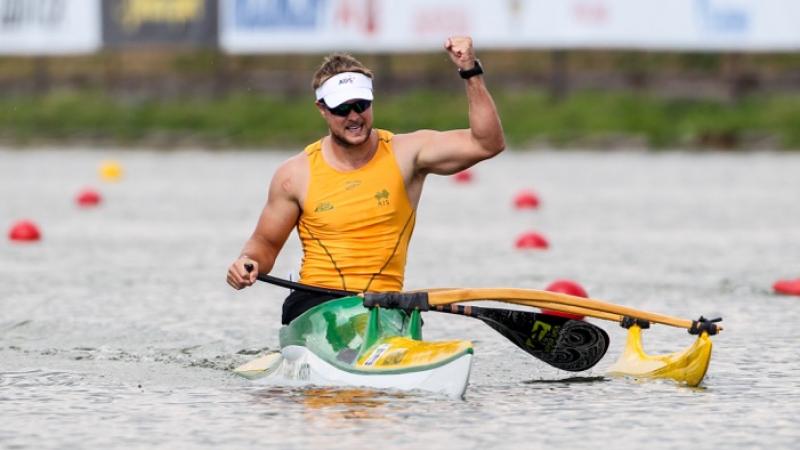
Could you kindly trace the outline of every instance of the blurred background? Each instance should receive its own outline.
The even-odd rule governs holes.
[[[378,441],[384,449],[595,448],[616,430],[618,448],[796,448],[800,438],[796,422],[800,383],[797,344],[800,340],[800,151],[800,114],[800,0],[0,0],[0,223],[10,239],[0,247],[0,448],[281,448],[360,448]],[[236,377],[230,369],[278,347],[280,307],[287,290],[264,284],[236,292],[225,283],[225,274],[259,217],[272,173],[289,157],[328,132],[314,105],[310,79],[325,54],[350,51],[376,72],[375,126],[398,132],[468,126],[464,83],[441,46],[449,35],[471,35],[502,119],[510,150],[454,177],[429,177],[409,255],[405,289],[502,286],[540,289],[561,278],[579,281],[591,297],[683,318],[724,317],[725,332],[716,337],[713,361],[701,388],[609,380],[603,374],[624,349],[625,329],[604,321],[613,344],[601,364],[577,377],[546,367],[491,330],[467,318],[426,312],[425,339],[473,339],[476,358],[465,401],[414,395],[267,388]],[[655,326],[646,336],[648,353],[661,354],[685,348],[695,337]],[[297,273],[303,250],[293,233],[271,272],[283,279]]]
[[[376,126],[400,132],[421,128],[443,129],[466,126],[464,89],[441,45],[448,35],[472,35],[512,147],[739,149],[800,149],[800,2],[793,0],[434,0],[0,0],[0,145],[16,147],[53,143],[83,146],[121,145],[154,148],[265,148],[303,145],[326,131],[312,106],[310,79],[322,56],[332,51],[349,51],[376,71]]]

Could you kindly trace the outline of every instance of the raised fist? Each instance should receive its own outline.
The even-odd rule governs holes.
[[[473,68],[475,64],[475,55],[471,38],[464,36],[455,36],[447,39],[444,45],[451,59],[458,68],[464,70],[468,70]]]

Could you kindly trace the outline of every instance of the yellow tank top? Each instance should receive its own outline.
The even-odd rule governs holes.
[[[310,171],[309,184],[300,219],[297,226],[304,252],[300,276],[302,282],[313,285],[355,291],[402,291],[408,245],[415,224],[415,214],[407,195],[403,179],[392,149],[392,132],[375,129],[379,138],[378,148],[372,159],[361,168],[345,172],[337,171],[326,163],[322,155],[321,140],[306,147],[304,151],[308,156]]]

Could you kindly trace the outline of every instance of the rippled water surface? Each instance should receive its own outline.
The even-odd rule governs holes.
[[[471,338],[476,345],[473,373],[465,399],[353,389],[294,389],[258,386],[232,375],[230,369],[276,346],[283,289],[263,284],[237,293],[224,283],[225,269],[250,233],[264,201],[268,178],[288,153],[135,152],[107,151],[0,151],[0,291],[0,448],[388,448],[786,448],[795,447],[800,437],[799,297],[775,296],[770,287],[777,278],[800,278],[800,154],[510,152],[476,167],[474,183],[463,185],[436,176],[427,182],[410,251],[406,287],[543,287],[557,278],[575,278],[596,298],[682,317],[723,315],[726,330],[716,338],[710,373],[699,388],[603,377],[621,351],[626,333],[612,322],[592,321],[607,330],[613,342],[606,357],[590,372],[571,374],[553,369],[526,355],[478,320],[426,312],[427,339]],[[645,348],[654,354],[688,347],[693,338],[679,329],[657,326],[645,333]],[[4,239],[11,222],[25,218],[36,220],[44,233],[42,242],[20,246]],[[543,233],[552,244],[548,251],[516,251],[514,237],[529,229]],[[293,235],[272,273],[282,276],[297,270],[300,246]],[[123,181],[101,183],[95,169],[103,158],[116,158],[126,168]],[[99,209],[81,210],[72,201],[83,186],[96,186],[105,198]],[[512,196],[525,187],[540,194],[543,205],[536,211],[514,211]]]

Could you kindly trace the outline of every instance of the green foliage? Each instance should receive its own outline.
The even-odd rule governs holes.
[[[17,145],[50,142],[88,144],[99,142],[141,146],[172,147],[188,144],[195,146],[244,148],[299,147],[318,138],[327,131],[309,96],[269,96],[240,93],[221,98],[156,99],[114,98],[98,92],[55,92],[43,97],[0,97],[0,140]],[[596,91],[576,92],[558,102],[539,90],[495,90],[494,95],[509,143],[514,148],[546,145],[558,147],[605,148],[636,143],[651,148],[749,148],[754,136],[766,138],[781,149],[800,149],[800,95],[754,96],[737,102],[690,99],[667,99],[631,93]],[[424,128],[442,130],[468,127],[466,98],[462,92],[420,90],[398,95],[377,98],[374,104],[375,126],[401,133]]]

